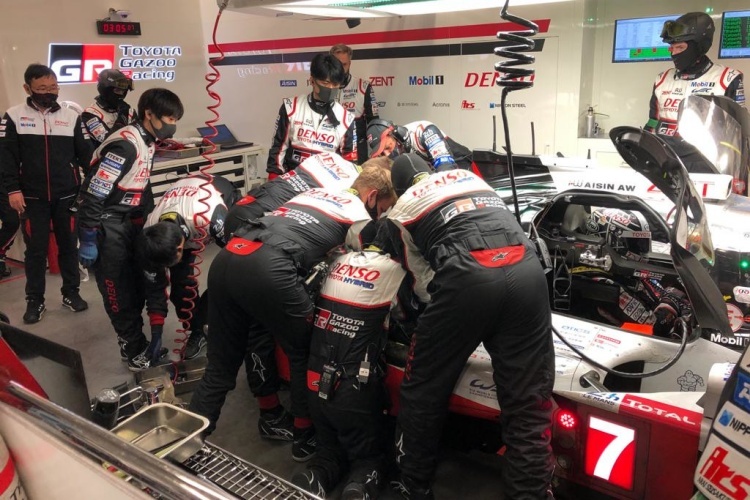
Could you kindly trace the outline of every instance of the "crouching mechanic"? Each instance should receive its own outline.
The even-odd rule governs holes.
[[[166,349],[149,349],[149,342],[142,331],[143,323],[141,315],[147,291],[143,279],[143,263],[137,258],[136,243],[142,231],[146,215],[153,207],[153,197],[149,180],[152,167],[156,139],[164,140],[171,137],[176,129],[176,122],[183,116],[183,106],[177,95],[167,89],[155,88],[144,91],[139,100],[137,121],[112,133],[96,151],[87,176],[81,188],[79,214],[79,260],[84,267],[93,267],[98,288],[102,296],[105,309],[117,334],[121,357],[126,360],[131,371],[137,371],[150,367],[154,358],[166,353]],[[152,332],[160,336],[164,324],[151,324]],[[154,302],[149,297],[149,313]],[[161,311],[163,317],[167,311]]]
[[[491,358],[501,411],[500,421],[507,462],[503,469],[504,496],[513,499],[547,499],[553,470],[550,441],[554,356],[551,332],[551,316],[546,279],[533,245],[493,189],[471,171],[451,170],[430,174],[431,168],[416,154],[408,154],[397,157],[392,170],[393,186],[400,198],[388,215],[376,241],[387,241],[415,284],[414,290],[427,305],[419,317],[413,334],[401,389],[396,438],[396,456],[401,475],[392,485],[406,498],[433,498],[431,487],[437,463],[439,443],[450,395],[471,353],[482,342]]]
[[[369,122],[367,130],[367,138],[370,158],[386,155],[394,158],[400,154],[407,153],[415,153],[429,163],[435,171],[440,171],[454,168],[471,169],[472,155],[469,149],[446,136],[436,125],[428,121],[418,121],[399,126],[390,121],[379,119],[375,119]]]
[[[198,283],[194,274],[194,264],[197,253],[213,240],[222,248],[226,243],[225,222],[228,210],[239,197],[239,192],[229,180],[223,177],[205,174],[186,177],[172,184],[162,196],[155,208],[147,218],[142,240],[146,267],[145,272],[146,286],[156,289],[152,295],[162,298],[162,305],[157,309],[166,311],[166,288],[170,288],[169,297],[184,328],[190,332],[188,339],[182,347],[181,356],[188,360],[197,357],[206,343],[203,328],[207,321],[207,299],[204,294],[199,300]],[[164,323],[165,318],[151,316],[151,323]],[[169,268],[169,279],[166,272]]]
[[[191,400],[190,410],[208,417],[210,422],[208,433],[215,428],[227,393],[235,387],[237,373],[244,359],[248,344],[259,336],[266,336],[271,332],[289,358],[291,373],[291,412],[294,417],[292,456],[296,461],[305,461],[314,455],[315,438],[307,402],[306,376],[313,311],[313,304],[303,284],[304,276],[331,251],[347,241],[356,246],[359,231],[371,220],[378,217],[394,203],[395,198],[388,171],[377,167],[364,168],[349,190],[340,191],[312,189],[297,196],[268,215],[238,229],[228,243],[213,260],[208,276],[209,308],[208,364],[204,375]]]
[[[384,379],[386,371],[384,355],[388,337],[385,321],[405,274],[400,264],[371,245],[362,252],[351,252],[339,257],[333,262],[316,304],[307,381],[310,409],[317,436],[317,453],[304,472],[297,473],[292,479],[293,484],[324,497],[334,489],[347,469],[352,469],[341,496],[349,500],[377,498],[382,483],[386,438],[385,413],[388,403]]]

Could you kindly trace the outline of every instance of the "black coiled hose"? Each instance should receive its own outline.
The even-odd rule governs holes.
[[[494,54],[509,59],[495,63],[494,67],[500,74],[495,83],[502,88],[501,101],[501,113],[504,131],[508,166],[516,218],[521,223],[516,187],[512,152],[506,109],[506,99],[509,92],[533,87],[533,77],[536,71],[532,68],[522,68],[518,66],[533,64],[536,57],[521,53],[535,49],[535,41],[529,37],[539,33],[538,24],[508,13],[509,0],[506,0],[501,12],[501,19],[529,28],[521,31],[502,31],[497,33],[497,38],[510,43],[494,49]]]

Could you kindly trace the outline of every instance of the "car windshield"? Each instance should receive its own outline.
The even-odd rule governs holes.
[[[678,128],[680,136],[688,143],[696,148],[705,159],[713,168],[714,173],[731,175],[734,180],[742,179],[741,169],[742,161],[743,139],[742,128],[736,119],[724,108],[726,103],[710,100],[700,96],[694,95],[687,97],[682,101]],[[744,113],[744,110],[734,111],[734,107],[730,105],[726,108],[736,112]],[[690,171],[690,165],[686,165]]]

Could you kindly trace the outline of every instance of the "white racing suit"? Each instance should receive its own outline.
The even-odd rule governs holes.
[[[385,448],[384,413],[388,401],[384,386],[385,368],[384,352],[388,336],[384,323],[405,274],[401,265],[388,256],[375,251],[345,253],[333,262],[316,304],[307,376],[307,381],[310,409],[317,435],[317,454],[308,468],[319,470],[329,488],[336,485],[347,468],[351,468],[351,480],[365,484],[369,476],[375,489],[382,478]],[[328,378],[328,385],[321,384],[321,375]]]
[[[446,136],[436,125],[428,121],[414,121],[403,126],[407,131],[404,143],[404,153],[416,153],[426,161],[437,171],[456,167],[464,169],[469,169],[471,165],[471,151],[467,148]]]

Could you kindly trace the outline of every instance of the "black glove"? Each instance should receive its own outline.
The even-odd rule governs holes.
[[[668,287],[661,297],[659,303],[654,311],[656,320],[653,326],[653,334],[659,336],[668,338],[678,317],[682,316],[686,297],[684,292],[672,287]]]
[[[147,353],[152,365],[156,365],[161,359],[162,343],[163,325],[151,325],[151,341],[148,347]]]

